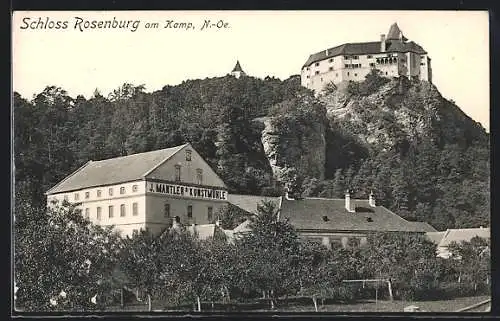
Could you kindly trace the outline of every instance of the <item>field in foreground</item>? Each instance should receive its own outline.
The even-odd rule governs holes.
[[[403,312],[404,307],[411,305],[415,305],[419,307],[422,312],[454,312],[458,310],[475,304],[481,302],[490,298],[490,296],[484,295],[480,296],[464,297],[447,300],[431,301],[382,301],[368,300],[351,303],[332,303],[328,302],[322,305],[318,299],[318,312],[324,312]],[[214,308],[208,303],[203,303],[202,308],[202,312],[206,313],[215,312],[309,312],[315,312],[311,299],[303,298],[300,300],[288,300],[288,303],[281,301],[274,310],[270,310],[268,301],[262,301],[253,303],[225,305],[215,303]],[[147,311],[147,305],[129,305],[122,309],[116,307],[108,308],[107,311]],[[170,312],[193,311],[193,307],[185,307],[178,309],[172,309],[164,310],[161,306],[161,302],[153,302],[153,312],[172,311]],[[486,306],[482,306],[470,312],[483,312]]]

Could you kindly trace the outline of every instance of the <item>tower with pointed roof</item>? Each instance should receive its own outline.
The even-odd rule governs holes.
[[[301,74],[301,82],[303,86],[314,90],[317,94],[323,91],[330,82],[336,84],[346,81],[363,81],[368,74],[374,69],[378,69],[381,75],[389,78],[398,77],[404,77],[432,82],[432,75],[431,60],[427,53],[421,46],[405,37],[397,23],[393,23],[390,27],[387,36],[382,34],[379,41],[356,43],[347,43],[320,51],[311,55],[302,67]]]
[[[237,78],[241,78],[239,77],[244,76],[246,75],[244,71],[242,69],[240,65],[239,60],[237,60],[236,64],[231,73],[231,75],[235,76]]]

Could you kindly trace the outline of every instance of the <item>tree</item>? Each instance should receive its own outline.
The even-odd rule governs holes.
[[[118,235],[111,230],[92,225],[89,221],[83,218],[80,212],[73,206],[66,203],[41,211],[27,204],[16,207],[15,230],[15,283],[18,288],[15,305],[16,309],[27,311],[89,310],[100,309],[110,300],[107,295],[114,286],[112,282],[112,275],[121,249]]]

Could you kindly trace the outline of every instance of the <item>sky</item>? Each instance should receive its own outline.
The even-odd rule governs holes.
[[[80,94],[89,99],[97,88],[104,96],[125,83],[137,85],[144,84],[148,92],[161,89],[164,85],[176,85],[185,80],[224,76],[232,70],[237,59],[248,75],[260,78],[271,76],[283,79],[300,73],[300,69],[310,54],[348,42],[379,41],[381,34],[387,34],[392,23],[396,22],[406,37],[422,46],[432,59],[433,82],[445,98],[454,100],[463,111],[489,131],[489,24],[487,11],[126,11],[56,11],[16,11],[12,18],[12,33],[13,89],[28,100],[49,85],[61,87],[73,98]],[[95,22],[114,19],[118,22],[130,20],[128,28],[84,28]],[[170,19],[172,27],[177,23],[192,24],[192,28],[164,28]],[[206,20],[215,26],[200,30]],[[145,28],[155,22],[159,28]]]

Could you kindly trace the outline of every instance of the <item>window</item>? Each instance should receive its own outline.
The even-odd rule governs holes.
[[[200,184],[201,185],[203,181],[203,174],[202,169],[198,169],[196,170],[197,174],[197,184]]]
[[[311,77],[308,75],[305,77],[308,79]]]
[[[90,192],[85,192],[85,199],[89,199],[90,195]]]
[[[96,213],[97,220],[101,220],[101,217],[102,211],[101,207],[97,207],[97,215]]]
[[[333,62],[333,58],[330,58],[329,61],[330,63]]]
[[[357,73],[355,73],[354,75],[356,78],[357,74]]]
[[[367,55],[367,58],[372,58],[372,55]]]
[[[345,64],[345,68],[349,68],[349,64]]]
[[[388,75],[388,72],[385,72],[386,75]]]
[[[344,60],[345,58],[346,60],[351,58],[348,57],[350,56],[344,56]]]
[[[371,68],[375,67],[375,63],[370,63],[370,65],[369,63],[370,67],[373,67]]]
[[[113,196],[113,188],[109,188],[108,191],[109,196]]]
[[[315,71],[315,74],[318,75],[319,73],[319,71]]]
[[[85,218],[88,219],[90,218],[90,209],[89,208],[85,208]]]
[[[321,78],[320,81],[323,82],[323,78]]]
[[[191,161],[191,150],[186,150],[186,161]]]
[[[424,66],[426,64],[424,63],[420,63],[421,66]]]
[[[125,210],[125,204],[121,204],[120,207],[120,216],[123,217],[126,215]]]
[[[64,195],[64,201],[68,201],[69,200],[68,195]]]
[[[164,217],[166,218],[170,218],[170,205],[169,203],[165,203],[164,206]]]
[[[353,56],[352,60],[353,59],[355,59],[355,60],[359,59],[359,56]]]
[[[319,62],[318,62],[314,64],[316,65],[314,66],[319,66]]]
[[[336,77],[338,77],[338,73],[336,73]]]
[[[137,192],[138,190],[138,185],[133,185],[132,188],[132,192]]]
[[[176,165],[175,168],[175,181],[180,181],[181,179],[181,167],[180,165]]]
[[[351,75],[349,74],[351,73],[347,72],[347,76]]]
[[[120,187],[120,194],[125,194],[125,187]]]
[[[305,69],[308,71],[311,69],[308,67]]]
[[[213,218],[213,206],[212,208],[211,206],[207,208],[207,218],[209,222],[211,222]]]
[[[188,205],[190,206],[187,206],[187,216],[188,218],[192,218],[192,213],[193,215],[192,210],[192,205]]]
[[[114,215],[113,210],[113,206],[111,205],[109,206],[108,207],[108,214],[109,218],[112,218]]]
[[[133,204],[133,216],[137,216],[138,214],[138,204],[139,203],[135,202]]]
[[[77,200],[79,200],[79,194],[77,193],[74,194],[74,198],[75,202]]]
[[[333,67],[329,67],[329,71],[333,71]]]
[[[101,190],[97,190],[96,195],[98,196],[96,197],[101,197]]]

